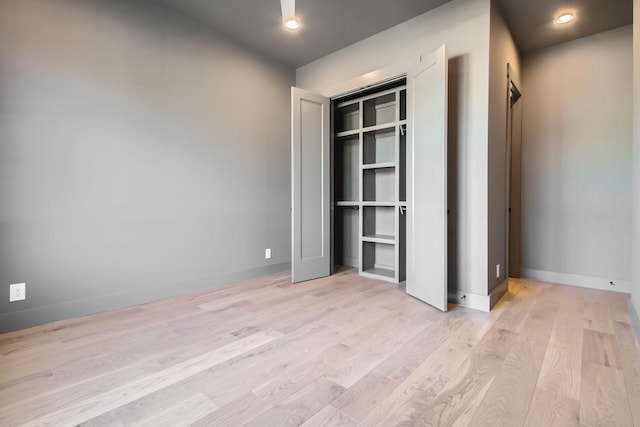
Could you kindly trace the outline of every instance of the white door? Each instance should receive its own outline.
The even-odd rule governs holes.
[[[292,92],[292,282],[294,283],[330,275],[330,120],[329,99],[325,97],[293,87]]]
[[[407,250],[407,267],[406,292],[411,295],[443,311],[447,311],[447,64],[446,49],[444,45],[430,55],[423,56],[418,66],[408,74],[408,85],[407,107],[410,115],[409,130],[409,162],[407,170],[408,201]]]

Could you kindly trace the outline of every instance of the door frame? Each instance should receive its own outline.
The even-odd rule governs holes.
[[[512,251],[517,251],[517,258],[520,259],[521,245],[521,233],[517,236],[517,241],[512,243],[512,222],[521,220],[521,211],[519,208],[515,216],[511,208],[513,196],[513,144],[513,106],[517,101],[521,102],[522,94],[520,80],[514,68],[508,62],[507,67],[507,90],[506,105],[507,109],[506,128],[506,151],[505,149],[506,181],[505,192],[507,212],[505,248],[505,269],[505,277],[520,277],[520,271],[512,272],[511,265]],[[516,101],[512,103],[512,91],[515,90],[518,95]],[[522,151],[522,139],[520,136],[520,155]],[[521,174],[521,161],[520,168],[515,172]],[[514,249],[514,243],[519,246]],[[522,119],[522,113],[520,113],[520,119]],[[512,273],[517,273],[513,276]],[[522,196],[518,193],[520,198]]]
[[[310,89],[313,91],[330,99],[331,102],[339,99],[377,86],[381,86],[394,81],[405,78],[413,67],[420,63],[421,55],[419,55],[393,64],[388,66],[364,73],[356,77],[337,84],[328,86],[321,89]],[[331,107],[330,142],[330,238],[331,257],[330,274],[334,274],[335,231],[334,227],[335,223],[334,184],[334,157],[335,147],[334,148],[333,110]]]
[[[437,52],[444,52],[444,60],[449,61],[446,52],[446,47],[442,45],[430,53],[413,57],[376,70],[365,73],[359,76],[343,82],[323,88],[312,88],[308,89],[330,99],[332,101],[348,96],[367,89],[371,89],[402,78],[407,78],[407,102],[409,102],[408,96],[411,89],[408,77],[415,70],[419,69],[424,58],[429,58]],[[331,158],[331,170],[330,219],[331,223],[330,230],[331,262],[331,273],[333,273],[333,261],[335,240],[334,235],[334,221],[335,207],[333,197],[333,163],[334,145],[333,122],[332,120],[330,132],[331,134],[330,146]],[[446,242],[446,235],[444,249],[445,253],[445,263],[444,270],[445,278],[444,307],[439,303],[434,306],[444,311],[447,311],[447,301],[448,291],[446,259],[447,255]],[[446,182],[446,171],[445,173],[445,184]],[[445,161],[445,171],[447,166]],[[444,207],[446,213],[447,206]],[[447,220],[445,212],[445,222]],[[411,114],[408,112],[407,117]]]

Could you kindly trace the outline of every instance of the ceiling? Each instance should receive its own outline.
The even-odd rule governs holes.
[[[504,16],[510,28],[515,42],[522,55],[550,46],[623,26],[632,24],[633,18],[633,0],[498,0]],[[553,19],[563,12],[572,12],[577,17],[569,24],[559,26],[553,23]]]
[[[296,13],[301,19],[301,28],[295,32],[285,30],[282,25],[280,0],[163,0],[172,6],[212,27],[217,31],[257,52],[289,66],[296,68],[444,4],[450,0],[296,0]],[[632,0],[497,0],[522,54],[553,45],[632,23]],[[577,16],[573,23],[561,28],[551,22],[557,13],[565,9],[575,11]]]

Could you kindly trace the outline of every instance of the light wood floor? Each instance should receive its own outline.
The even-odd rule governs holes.
[[[510,291],[489,314],[452,306],[450,313],[441,313],[406,295],[399,286],[360,277],[348,270],[328,278],[291,286],[288,274],[274,275],[196,294],[0,335],[0,425],[173,426],[185,425],[214,426],[377,426],[409,425],[534,426],[640,426],[640,354],[627,320],[627,295],[520,280],[510,282]]]

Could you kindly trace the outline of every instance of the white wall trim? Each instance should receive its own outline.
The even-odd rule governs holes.
[[[508,281],[506,279],[493,290],[490,295],[480,295],[458,290],[449,290],[448,295],[448,302],[469,308],[486,312],[490,312],[491,308],[497,303],[508,290]]]
[[[628,314],[630,322],[631,327],[636,339],[636,343],[640,343],[640,319],[633,305],[632,299],[628,301]]]
[[[469,308],[486,312],[490,312],[490,297],[457,290],[450,290],[448,293],[448,302]]]
[[[523,278],[546,282],[587,288],[617,292],[630,293],[631,289],[631,284],[629,280],[597,277],[563,273],[532,269],[522,268],[521,272]],[[613,282],[616,286],[611,286],[609,282]]]

